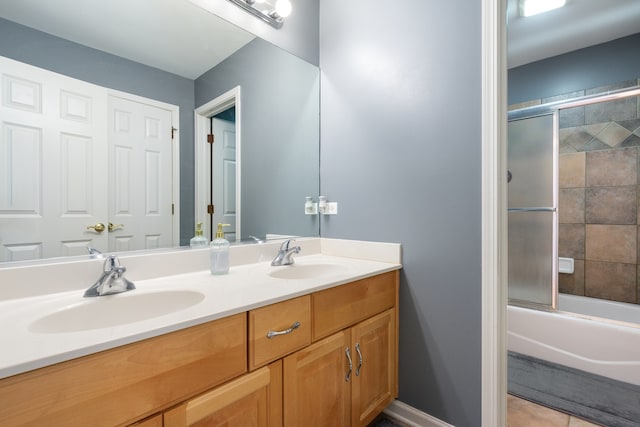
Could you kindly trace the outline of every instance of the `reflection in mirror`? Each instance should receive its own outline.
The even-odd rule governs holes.
[[[75,238],[70,251],[42,252],[37,256],[50,257],[78,254],[86,250],[83,241],[97,234],[95,224],[104,224],[111,246],[107,245],[107,251],[186,245],[194,233],[196,215],[201,206],[195,206],[195,163],[199,154],[195,148],[206,141],[194,139],[194,109],[237,85],[243,88],[244,117],[234,123],[243,136],[242,151],[237,154],[245,163],[238,171],[238,180],[245,184],[235,199],[243,209],[241,240],[252,234],[263,238],[268,234],[319,235],[317,218],[305,217],[302,207],[306,196],[317,196],[319,185],[318,69],[187,2],[169,0],[155,1],[142,8],[141,13],[119,14],[126,5],[122,0],[108,2],[65,0],[54,4],[32,0],[17,2],[0,0],[0,55],[98,86],[106,91],[108,96],[116,94],[172,111],[169,128],[179,143],[171,166],[156,166],[156,175],[173,177],[174,195],[162,192],[167,200],[173,201],[172,236],[169,242],[143,238],[141,246],[128,246],[114,238],[130,227],[124,219],[108,213],[83,224],[80,238]],[[11,215],[2,204],[0,208],[0,246],[4,245],[6,236],[14,227],[7,221]],[[122,176],[120,169],[105,163],[90,167],[105,177],[112,166],[114,175]],[[3,251],[0,262],[33,257],[26,252],[9,255]],[[56,223],[44,222],[33,230],[36,234],[57,228]],[[7,115],[2,110],[2,145],[6,148]],[[213,77],[217,65],[223,65],[225,77]],[[101,198],[107,200],[115,190],[112,185]],[[47,167],[50,157],[42,156],[43,168]],[[224,27],[224,36],[210,31]],[[39,237],[25,239],[38,246]],[[284,63],[298,64],[287,72]],[[0,199],[8,194],[5,181]],[[73,170],[68,176],[78,177],[79,171]],[[70,162],[76,168],[82,162],[74,160]],[[115,157],[103,152],[102,159]],[[36,177],[40,169],[28,171]],[[240,76],[234,82],[229,73]],[[302,71],[309,73],[306,77],[298,76]],[[271,87],[275,90],[263,90],[260,86]],[[107,141],[106,135],[95,140]],[[137,224],[134,231],[142,232]]]

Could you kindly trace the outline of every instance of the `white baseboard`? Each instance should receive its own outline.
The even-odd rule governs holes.
[[[394,400],[384,411],[385,414],[410,427],[455,427],[451,425],[398,400]]]

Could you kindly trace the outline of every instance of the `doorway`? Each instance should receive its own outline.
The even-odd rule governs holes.
[[[217,223],[230,224],[225,233],[229,241],[239,241],[241,237],[241,114],[240,85],[205,104],[195,110],[196,131],[195,144],[195,197],[196,201],[195,214],[195,222],[203,223],[203,233],[211,239],[214,235]],[[233,112],[233,121],[229,119]]]

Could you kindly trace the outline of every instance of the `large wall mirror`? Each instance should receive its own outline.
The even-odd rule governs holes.
[[[3,95],[1,114],[0,162],[4,171],[0,183],[0,262],[85,255],[89,245],[108,252],[187,246],[199,221],[207,234],[226,216],[212,218],[208,205],[219,199],[212,194],[220,176],[234,177],[212,211],[239,218],[230,233],[230,240],[251,242],[271,236],[319,236],[319,219],[304,214],[305,196],[317,197],[319,190],[319,68],[227,22],[187,0],[150,0],[126,1],[64,0],[55,2],[0,0],[0,52]],[[82,112],[73,117],[73,127],[61,129],[54,139],[61,149],[52,153],[43,148],[48,130],[34,131],[39,125],[21,121],[31,101],[60,106],[59,111]],[[120,140],[119,130],[140,127],[140,139],[161,135],[169,141],[165,153],[142,147],[142,155]],[[224,126],[213,142],[237,150],[236,159],[223,165],[202,132],[202,122]],[[41,75],[20,67],[24,65],[74,80],[77,87],[57,89],[58,98],[50,100],[48,86],[40,82]],[[108,133],[92,136],[88,145],[77,119],[85,113],[97,119]],[[41,245],[47,235],[69,226],[68,218],[75,217],[75,232],[53,244]],[[201,109],[228,93],[237,94],[224,109]],[[50,221],[41,213],[45,199],[58,208]],[[159,237],[161,233],[145,229],[164,221],[169,238]],[[227,134],[238,134],[237,145],[228,144]],[[138,217],[132,211],[135,202],[146,215]],[[46,171],[54,168],[58,177],[49,179]],[[99,180],[106,181],[106,187],[94,187]],[[212,198],[201,197],[203,187]],[[32,222],[15,221],[22,215]],[[97,105],[83,102],[98,99]]]

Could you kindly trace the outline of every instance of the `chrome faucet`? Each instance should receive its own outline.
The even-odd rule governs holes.
[[[278,253],[270,265],[275,266],[279,266],[290,265],[294,263],[294,259],[292,257],[293,253],[299,254],[301,247],[297,246],[289,248],[290,243],[295,241],[292,239],[288,239],[282,243]]]
[[[87,245],[87,249],[89,253],[90,258],[94,259],[97,258],[104,258],[102,252],[95,248],[88,246]]]
[[[124,277],[123,275],[126,270],[125,266],[121,266],[117,257],[113,255],[109,255],[105,260],[102,275],[92,286],[85,291],[84,297],[94,297],[112,294],[119,293],[135,289],[135,285]]]

